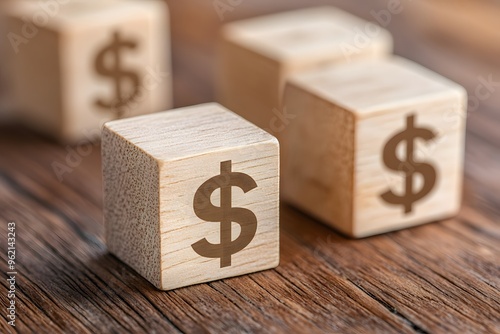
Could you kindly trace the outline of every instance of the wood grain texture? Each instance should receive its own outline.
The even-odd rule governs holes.
[[[500,92],[497,88],[489,98],[472,105],[468,113],[465,162],[464,204],[458,216],[452,219],[361,240],[350,240],[287,205],[281,206],[281,263],[277,269],[166,292],[160,291],[108,252],[105,245],[102,202],[101,153],[98,145],[59,180],[52,167],[53,162],[65,163],[68,149],[20,127],[0,126],[0,271],[5,272],[5,243],[7,220],[16,220],[18,228],[18,272],[19,295],[17,333],[86,333],[243,332],[432,333],[497,333],[500,325],[500,271],[499,267],[500,189],[500,115],[498,111]],[[174,84],[176,104],[181,106],[213,100],[214,42],[222,22],[316,4],[334,4],[366,19],[373,19],[369,11],[386,9],[387,1],[329,0],[244,1],[220,21],[211,0],[171,0],[174,61]],[[412,24],[413,20],[427,21],[415,13],[416,2],[405,1],[403,13],[394,16],[387,28],[394,35],[396,52],[456,81],[467,88],[471,102],[480,77],[500,80],[498,59],[492,52],[470,52],[466,43],[444,43],[440,33],[429,31],[422,35],[420,28]],[[0,332],[15,333],[6,324],[3,311],[0,318]],[[0,308],[7,307],[6,294],[0,294]],[[6,291],[6,276],[2,275],[1,290]],[[488,0],[469,1],[479,7]],[[485,20],[484,24],[495,26],[498,22]],[[456,2],[450,1],[450,11]]]
[[[2,16],[6,20],[5,27],[7,42],[7,59],[9,63],[9,87],[16,118],[27,125],[64,142],[77,143],[88,139],[88,133],[99,129],[103,123],[109,120],[165,110],[172,106],[169,25],[168,13],[165,4],[160,1],[149,1],[145,4],[135,1],[74,1],[50,4],[47,8],[34,1],[23,0],[4,4]]]
[[[219,57],[217,78],[218,101],[243,117],[280,138],[284,125],[282,95],[286,79],[292,74],[329,64],[345,64],[357,59],[384,57],[392,51],[392,38],[388,32],[381,28],[333,7],[319,7],[266,16],[227,24],[221,31],[221,43]],[[373,26],[378,30],[373,33]]]
[[[457,213],[461,204],[466,107],[466,92],[462,87],[414,63],[397,57],[377,60],[364,60],[340,67],[334,66],[292,75],[285,96],[285,107],[293,119],[282,138],[284,157],[283,198],[351,237],[363,237],[450,217]],[[380,197],[388,191],[396,197],[394,202],[388,202]],[[389,140],[405,132],[393,147],[389,149]],[[411,129],[424,129],[428,134],[428,138]],[[386,156],[394,156],[394,166],[387,162]]]
[[[167,290],[272,268],[279,265],[279,146],[276,138],[217,104],[206,104],[197,106],[106,123],[103,132],[103,158],[106,238],[109,251],[128,264],[160,289]],[[216,246],[223,243],[228,252],[238,243],[242,247],[227,256],[202,253],[193,246],[202,239]],[[221,230],[226,215],[230,226],[228,234]],[[255,183],[250,187],[245,186],[249,180]],[[221,192],[229,190],[227,198]],[[243,173],[240,177],[232,173]]]

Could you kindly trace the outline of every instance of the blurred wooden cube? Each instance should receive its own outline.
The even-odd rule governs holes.
[[[109,122],[104,126],[102,143],[105,203],[105,223],[106,239],[109,250],[160,289],[167,290],[277,267],[279,260],[279,145],[277,139],[217,104],[206,104],[162,113]]]
[[[9,68],[7,62],[5,61],[6,57],[7,45],[7,38],[0,38],[0,57],[3,61],[0,62],[0,120],[3,121],[8,115],[8,108],[10,99],[10,95],[7,90],[8,89],[7,76],[8,70]],[[2,3],[0,3],[0,36],[7,36],[7,30],[5,26],[5,20],[2,15],[6,3],[5,1]]]
[[[462,87],[412,62],[399,58],[380,60],[367,60],[339,67],[323,68],[294,76],[285,90],[285,105],[295,118],[286,129],[284,150],[288,158],[283,167],[283,195],[286,200],[349,236],[363,237],[450,217],[458,212],[461,203],[467,94]]]
[[[358,59],[384,57],[392,51],[392,38],[387,31],[375,25],[332,7],[319,7],[260,17],[236,22],[223,27],[218,70],[217,91],[218,101],[260,127],[275,135],[280,139],[280,135],[291,120],[281,104],[282,92],[286,78],[291,74],[330,64],[345,64]]]
[[[94,136],[104,122],[109,120],[160,111],[170,108],[172,104],[171,89],[171,72],[169,43],[168,10],[163,1],[131,1],[127,0],[85,1],[74,0],[62,2],[17,1],[8,3],[5,10],[8,46],[8,63],[11,70],[10,87],[16,112],[21,120],[32,127],[67,142],[76,142]]]

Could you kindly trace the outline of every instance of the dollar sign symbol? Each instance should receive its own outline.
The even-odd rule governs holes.
[[[115,98],[109,102],[106,102],[99,98],[95,103],[98,106],[105,109],[109,109],[115,112],[117,118],[121,117],[124,113],[123,108],[138,95],[140,82],[139,77],[136,73],[124,70],[122,67],[121,55],[122,49],[136,49],[137,45],[134,41],[127,40],[123,40],[118,32],[114,32],[112,42],[99,52],[95,60],[95,69],[100,75],[112,78],[115,85]],[[130,93],[125,94],[124,89],[125,83],[125,79],[129,80],[132,89]],[[108,61],[108,56],[112,56],[113,61],[111,66]]]
[[[201,185],[196,192],[194,198],[194,212],[200,219],[210,222],[220,222],[220,244],[212,244],[205,238],[200,240],[192,245],[193,250],[201,256],[209,258],[220,258],[220,268],[231,266],[231,256],[236,253],[244,249],[253,239],[255,235],[257,227],[257,220],[252,211],[242,208],[232,208],[232,186],[240,187],[245,193],[257,187],[257,185],[253,178],[246,174],[231,171],[232,167],[232,161],[221,162],[221,174],[208,180]],[[212,193],[220,187],[220,207],[214,206],[211,202],[210,198]],[[241,227],[241,232],[237,239],[233,241],[231,232],[232,222],[238,223]]]
[[[396,195],[390,190],[380,195],[382,199],[390,204],[403,206],[406,214],[412,212],[413,204],[427,196],[434,187],[436,180],[436,173],[435,169],[431,164],[416,162],[414,159],[415,140],[419,138],[428,141],[435,138],[435,134],[429,129],[415,127],[415,115],[411,115],[407,117],[407,125],[405,130],[397,134],[386,143],[383,153],[383,162],[390,170],[405,172],[405,194],[401,196]],[[406,143],[406,161],[401,161],[397,156],[396,150],[398,145],[405,140]],[[421,174],[424,179],[424,185],[417,193],[414,188],[413,177],[415,173]]]

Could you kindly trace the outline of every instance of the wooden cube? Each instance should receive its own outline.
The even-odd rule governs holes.
[[[6,38],[0,38],[0,59],[3,59],[0,62],[0,120],[4,121],[9,114],[9,107],[10,95],[8,91],[8,80],[9,66],[5,60],[7,57],[7,47],[8,47]],[[4,8],[9,3],[5,1],[0,3],[0,36],[7,36],[7,31],[5,23],[5,18],[3,14],[5,10]]]
[[[8,3],[5,10],[9,56],[8,60],[12,76],[10,83],[15,107],[20,120],[41,131],[67,142],[75,142],[92,137],[94,132],[99,132],[103,123],[109,120],[161,111],[171,107],[171,78],[168,24],[168,10],[163,1],[117,1],[113,0],[99,1],[17,1]]]
[[[456,214],[460,207],[462,186],[466,106],[467,95],[462,87],[412,62],[399,58],[380,60],[367,60],[343,66],[311,71],[294,76],[287,87],[285,101],[289,112],[296,117],[287,129],[284,150],[289,158],[285,163],[282,192],[286,200],[349,236],[363,237],[446,218]]]
[[[222,40],[220,50],[219,76],[217,80],[217,93],[219,102],[255,124],[280,138],[285,127],[293,120],[282,107],[282,92],[286,78],[292,74],[329,64],[343,64],[359,59],[383,57],[392,52],[392,37],[387,31],[375,25],[332,7],[321,7],[295,11],[240,21],[226,25],[222,31]]]
[[[157,114],[109,122],[104,127],[102,141],[105,205],[105,223],[106,239],[109,250],[160,289],[167,290],[277,267],[279,260],[279,145],[277,139],[217,104],[206,104]]]
[[[7,75],[8,67],[5,61],[0,62],[0,120],[2,120],[6,117],[8,105],[9,95],[7,91],[8,86],[7,79]],[[6,48],[5,37],[0,40],[0,59],[6,59]],[[0,36],[6,36],[7,34],[4,25],[4,21],[1,14],[0,15]],[[0,14],[2,11],[3,7],[0,3]]]

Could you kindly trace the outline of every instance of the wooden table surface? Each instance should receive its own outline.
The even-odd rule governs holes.
[[[458,217],[410,229],[360,240],[348,239],[291,207],[281,204],[281,264],[277,269],[166,292],[158,291],[144,279],[107,252],[103,237],[102,190],[100,150],[98,145],[84,147],[87,154],[59,181],[52,167],[54,162],[64,163],[69,148],[17,126],[5,125],[0,128],[0,234],[2,274],[0,300],[2,319],[0,333],[14,332],[6,321],[7,293],[6,242],[8,221],[16,221],[17,251],[17,317],[15,329],[20,333],[97,333],[232,332],[451,333],[500,333],[500,111],[500,56],[486,43],[480,53],[471,48],[467,38],[454,38],[453,31],[462,27],[443,29],[442,22],[426,21],[416,4],[403,1],[406,10],[394,17],[387,27],[395,35],[396,53],[414,60],[464,85],[473,99],[481,78],[492,78],[499,83],[488,98],[478,99],[479,105],[471,105],[467,133],[464,205]],[[212,100],[211,82],[214,38],[221,22],[212,8],[212,1],[173,1],[169,2],[173,13],[174,73],[176,104],[180,106]],[[308,4],[333,3],[369,20],[371,9],[383,9],[386,1],[375,1],[368,7],[364,1],[279,1],[271,5],[262,0],[246,0],[227,15],[229,20]],[[499,29],[499,22],[492,21],[485,28]],[[486,6],[486,0],[476,2]]]

